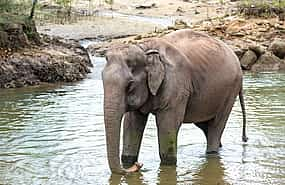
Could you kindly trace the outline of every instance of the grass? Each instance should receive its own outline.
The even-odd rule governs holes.
[[[270,17],[283,14],[285,13],[285,0],[243,0],[239,5],[239,9],[241,14],[243,14],[247,16],[262,17]]]
[[[0,43],[3,43],[0,45],[4,45],[2,47],[6,45],[9,47],[9,46],[13,46],[18,41],[10,40],[7,38],[2,38],[5,35],[9,37],[10,34],[15,34],[13,33],[9,33],[9,31],[7,29],[8,25],[14,24],[17,25],[21,25],[22,27],[23,32],[25,33],[28,38],[28,39],[30,42],[38,44],[40,42],[40,38],[38,33],[37,33],[34,21],[28,18],[28,16],[21,16],[15,15],[8,13],[0,13],[0,32],[2,32],[2,37],[0,39],[1,39]],[[6,33],[7,34],[3,34],[5,31]],[[8,43],[5,44],[4,41]]]

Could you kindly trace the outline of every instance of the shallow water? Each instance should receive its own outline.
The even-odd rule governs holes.
[[[228,184],[249,184],[253,185],[272,184],[276,185],[285,183],[285,74],[279,73],[246,74],[244,82],[245,96],[248,120],[248,131],[249,141],[245,144],[241,142],[241,128],[242,118],[241,111],[238,101],[235,105],[226,128],[222,139],[223,147],[218,157],[205,155],[206,142],[204,136],[200,130],[190,124],[182,126],[178,139],[178,160],[177,167],[160,166],[156,129],[153,117],[150,117],[144,136],[139,159],[144,165],[141,172],[125,176],[111,175],[107,165],[103,115],[103,94],[101,76],[101,71],[104,65],[104,60],[97,58],[93,71],[88,78],[78,83],[57,85],[49,85],[16,89],[0,90],[0,184],[103,184],[199,184],[203,185]]]

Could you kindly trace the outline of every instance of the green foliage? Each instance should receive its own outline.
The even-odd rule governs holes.
[[[279,8],[285,8],[285,0],[242,0],[241,3],[241,5],[246,6],[264,7]]]
[[[239,6],[240,12],[241,13],[247,16],[262,17],[272,17],[276,15],[279,15],[279,18],[285,11],[285,0],[242,0]]]
[[[283,8],[285,8],[285,0],[273,0],[272,4],[273,4],[274,7]]]
[[[12,7],[13,9],[14,1],[12,0],[0,0],[0,11],[2,12],[6,12],[11,11]]]
[[[105,0],[106,3],[110,5],[113,5],[114,4],[114,0]]]
[[[30,0],[0,0],[0,13],[2,13],[6,12],[11,13],[17,15],[29,15],[29,11],[32,6],[32,1]]]
[[[70,7],[73,0],[55,0],[55,3],[59,5],[64,7],[65,8],[69,8]]]

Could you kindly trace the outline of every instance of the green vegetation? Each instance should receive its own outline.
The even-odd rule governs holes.
[[[30,0],[0,0],[0,13],[7,13],[7,12],[18,15],[29,15],[29,11],[32,7],[32,1]]]
[[[285,11],[285,0],[242,0],[239,6],[240,12],[243,14],[247,16],[262,17],[270,17],[278,15],[281,20],[283,20]]]
[[[38,33],[37,32],[35,24],[33,20],[26,16],[22,16],[14,15],[7,13],[1,13],[0,20],[0,49],[4,47],[5,48],[18,48],[23,47],[29,45],[29,43],[33,43],[37,44],[40,43],[40,38]]]
[[[259,7],[270,8],[268,7],[275,8],[285,8],[285,0],[242,0],[241,3],[242,6],[246,6],[251,7],[249,6],[255,7]]]
[[[111,6],[111,9],[114,9],[112,7],[114,3],[114,0],[105,0],[105,2]]]

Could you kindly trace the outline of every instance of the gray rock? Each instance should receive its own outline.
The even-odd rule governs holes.
[[[270,52],[266,52],[266,53],[259,57],[259,58],[255,64],[253,65],[251,69],[256,72],[261,71],[273,71],[284,70],[285,68],[285,61],[279,58],[272,53]]]
[[[257,56],[258,57],[259,57],[265,53],[265,48],[259,45],[250,45],[249,48],[251,51],[252,49],[253,53],[254,51]]]
[[[243,52],[245,51],[239,48],[240,47],[231,46],[232,49],[239,59],[240,59],[240,61],[243,56],[245,52]]]
[[[271,44],[269,47],[270,52],[271,51],[277,56],[282,59],[285,57],[285,40],[279,39],[275,39]]]
[[[138,9],[148,9],[153,8],[157,6],[156,3],[152,2],[149,2],[147,3],[135,5],[135,8]]]
[[[256,62],[258,57],[257,56],[252,50],[248,50],[243,56],[240,61],[242,68],[246,70],[250,70],[251,68],[255,63]]]

